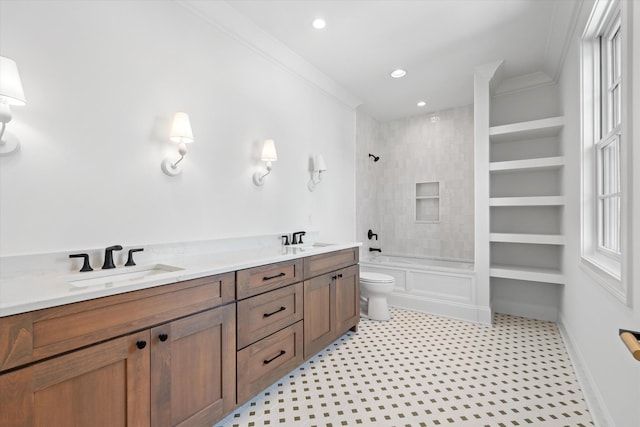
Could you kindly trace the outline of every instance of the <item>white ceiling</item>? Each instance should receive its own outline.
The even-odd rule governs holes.
[[[554,81],[563,59],[567,37],[579,0],[320,0],[230,0],[226,2],[265,32],[271,35],[336,82],[362,102],[362,108],[378,120],[384,121],[473,103],[473,66],[504,59],[504,79],[535,73],[536,81]],[[409,72],[404,79],[391,79],[388,74],[395,68],[404,68]],[[319,32],[310,24],[316,16],[325,18],[328,26]],[[420,100],[426,100],[427,106],[420,108],[415,105]]]

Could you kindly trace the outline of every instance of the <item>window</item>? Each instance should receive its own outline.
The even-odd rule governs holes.
[[[625,80],[625,30],[620,0],[596,0],[582,38],[582,62],[581,66],[582,82],[582,205],[581,213],[582,239],[582,264],[585,270],[608,290],[625,303],[630,302],[627,286],[623,277],[625,254],[625,232],[626,228],[625,203],[625,172],[627,168],[625,161],[625,110],[626,96],[624,90]]]
[[[600,48],[600,76],[599,83],[601,94],[599,105],[594,106],[600,113],[600,135],[596,135],[597,162],[596,170],[597,176],[597,198],[598,250],[604,254],[620,258],[621,253],[620,236],[620,200],[621,196],[620,187],[620,143],[621,109],[621,32],[619,10],[612,18],[607,21],[606,29],[598,38],[597,42]]]

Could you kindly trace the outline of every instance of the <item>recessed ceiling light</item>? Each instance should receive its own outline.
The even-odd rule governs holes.
[[[314,28],[319,29],[324,29],[326,26],[326,22],[324,19],[320,18],[316,18],[313,22],[312,24]]]
[[[404,77],[407,73],[407,71],[403,69],[395,69],[390,73],[391,77],[396,78],[400,78]]]
[[[419,101],[417,104],[418,107],[422,107],[426,106],[426,102],[424,101]]]

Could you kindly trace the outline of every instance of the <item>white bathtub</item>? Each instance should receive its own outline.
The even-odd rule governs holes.
[[[377,272],[390,275],[395,278],[395,287],[388,299],[390,305],[403,308],[475,322],[479,321],[484,318],[481,308],[477,306],[476,278],[473,263],[460,260],[448,260],[444,259],[386,255],[366,255],[360,261],[361,271]]]

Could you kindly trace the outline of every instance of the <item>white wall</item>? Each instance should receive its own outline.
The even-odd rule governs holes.
[[[319,230],[322,241],[355,239],[355,110],[176,2],[157,1],[54,1],[1,1],[0,6],[0,53],[17,61],[28,104],[13,108],[14,118],[8,129],[22,140],[21,151],[0,159],[0,254],[7,255],[100,247],[116,243],[126,245],[198,240],[309,229]],[[160,163],[166,155],[177,157],[176,146],[168,141],[169,121],[176,110],[189,113],[196,142],[190,144],[182,175],[172,179],[161,172]],[[263,188],[254,187],[251,177],[257,167],[262,139],[275,139],[279,158]],[[309,157],[322,152],[329,167],[315,193],[307,191]]]
[[[579,369],[584,369],[583,377],[591,380],[592,389],[583,385],[592,402],[591,408],[600,424],[621,427],[637,426],[640,413],[640,365],[633,360],[618,336],[618,328],[640,330],[640,272],[637,268],[640,264],[640,182],[640,148],[637,143],[640,135],[640,123],[637,119],[640,108],[640,41],[640,4],[634,3],[633,29],[635,61],[632,84],[634,92],[634,127],[632,160],[633,186],[633,217],[632,243],[635,278],[632,282],[633,292],[632,307],[622,304],[581,269],[580,262],[580,95],[579,37],[584,27],[592,2],[586,2],[566,59],[561,78],[562,97],[566,123],[564,129],[564,146],[567,159],[565,170],[565,227],[566,243],[564,267],[567,282],[563,289],[561,311],[561,323],[576,351],[573,359]],[[601,412],[596,412],[599,404]],[[633,2],[625,2],[630,6]]]

